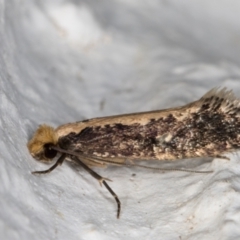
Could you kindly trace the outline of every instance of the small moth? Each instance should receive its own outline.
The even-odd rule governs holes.
[[[117,196],[107,183],[108,179],[101,176],[91,169],[93,167],[104,167],[108,165],[127,165],[127,160],[131,161],[133,166],[140,166],[134,163],[138,160],[173,160],[191,158],[208,157],[229,159],[223,155],[230,152],[240,149],[240,100],[235,97],[232,92],[224,88],[220,89],[215,88],[206,93],[203,97],[198,100],[184,106],[162,110],[121,115],[98,118],[62,125],[55,129],[47,125],[41,125],[36,131],[31,140],[27,144],[30,154],[36,159],[42,162],[51,162],[57,155],[60,155],[55,164],[47,170],[43,171],[35,171],[34,174],[40,174],[50,172],[58,166],[62,164],[64,160],[75,162],[88,172],[102,184],[103,184],[115,199],[117,204],[117,219],[120,215],[121,205]]]

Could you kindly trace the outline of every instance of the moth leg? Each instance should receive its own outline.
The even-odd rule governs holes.
[[[104,180],[103,183],[103,184],[115,199],[116,200],[118,209],[117,210],[117,217],[119,220],[121,208],[121,203],[118,197],[115,193]]]
[[[117,218],[119,218],[121,209],[121,203],[117,195],[116,194],[109,186],[106,182],[106,180],[111,180],[107,178],[105,178],[101,176],[95,172],[79,159],[80,158],[74,157],[74,161],[78,163],[81,166],[91,175],[96,179],[99,181],[100,185],[103,184],[113,197],[114,197],[117,204]]]
[[[66,158],[66,154],[62,154],[57,161],[53,166],[46,170],[40,171],[33,171],[32,174],[45,174],[50,172],[54,170],[56,167],[61,165],[65,159]]]
[[[101,177],[101,179],[96,179],[98,180],[101,187],[103,186],[101,185],[105,183],[102,182],[107,181],[113,181],[111,179],[107,178]]]

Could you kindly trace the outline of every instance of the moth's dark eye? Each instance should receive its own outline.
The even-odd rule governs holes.
[[[57,155],[57,151],[51,148],[53,145],[54,144],[45,144],[44,147],[44,157],[48,159],[52,159],[53,158]]]

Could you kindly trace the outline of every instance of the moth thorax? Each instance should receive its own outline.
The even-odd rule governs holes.
[[[30,153],[35,159],[44,162],[49,162],[57,155],[57,151],[51,148],[52,146],[56,146],[58,142],[58,136],[53,128],[49,126],[44,124],[39,126],[32,138],[28,143],[27,146]]]

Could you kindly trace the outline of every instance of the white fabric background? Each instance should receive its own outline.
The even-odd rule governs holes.
[[[216,86],[225,86],[234,90],[235,94],[240,98],[240,23],[239,19],[240,3],[236,0],[209,1],[205,0],[173,0],[163,1],[121,0],[103,1],[95,0],[85,1],[41,0],[0,0],[0,204],[0,239],[81,239],[85,240],[136,239],[162,239],[166,240],[183,239],[240,239],[240,171],[238,154],[230,154],[231,161],[216,159],[185,160],[178,163],[158,163],[159,167],[174,167],[180,165],[185,168],[192,167],[196,170],[214,170],[213,174],[196,174],[177,172],[161,172],[144,169],[111,167],[106,169],[94,169],[100,174],[113,180],[110,185],[118,195],[122,203],[121,219],[116,219],[116,203],[107,191],[99,186],[98,182],[82,170],[77,172],[65,163],[50,174],[42,176],[33,176],[30,171],[45,169],[50,166],[36,162],[29,154],[25,145],[39,124],[47,123],[53,126],[94,117],[165,108],[182,105],[199,98],[207,91]]]

